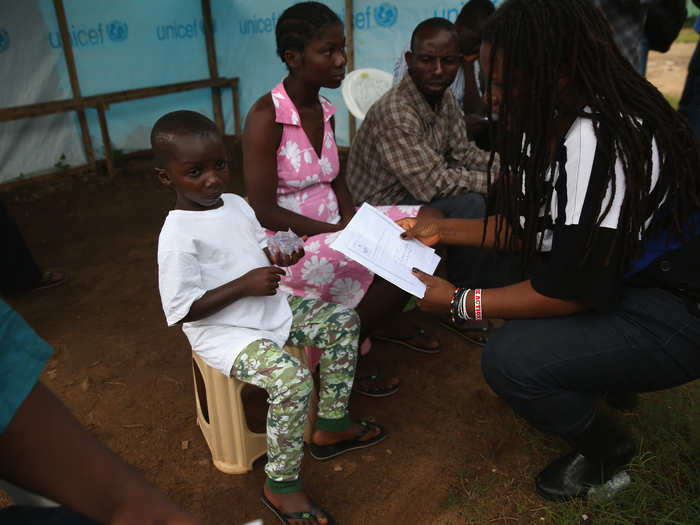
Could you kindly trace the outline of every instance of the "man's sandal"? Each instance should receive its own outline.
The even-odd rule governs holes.
[[[34,289],[44,289],[54,287],[64,283],[66,278],[65,272],[55,271],[46,271],[42,273],[41,279]]]
[[[402,337],[394,336],[372,336],[373,339],[392,343],[404,346],[412,350],[423,353],[432,355],[440,353],[440,347],[439,340],[436,336],[432,336],[437,340],[438,345],[433,347],[421,345],[419,343],[421,339],[426,339],[431,336],[422,327],[415,327],[416,332],[411,335]]]
[[[334,525],[337,523],[328,512],[316,506],[314,502],[310,500],[311,504],[311,511],[284,513],[273,504],[265,495],[263,490],[261,497],[262,502],[271,510],[282,523],[288,525],[292,523],[292,521],[303,520],[311,522],[313,517],[318,523],[320,512],[327,520],[329,525]]]
[[[330,459],[350,451],[370,447],[384,440],[388,436],[382,426],[374,422],[360,421],[364,427],[355,437],[334,444],[326,445],[317,445],[313,443],[309,444],[310,453],[313,458],[322,461]],[[379,429],[379,433],[370,439],[362,440],[362,438],[373,428]]]
[[[451,321],[447,320],[447,321],[444,320],[440,322],[440,326],[446,329],[468,341],[479,346],[485,346],[486,343],[491,332],[495,327],[489,320],[488,327],[478,328],[467,328],[454,325]]]
[[[369,375],[355,378],[353,385],[352,391],[368,397],[379,398],[391,396],[399,390],[400,382],[392,386],[378,386],[377,381],[381,376],[374,374],[376,375]],[[366,385],[365,390],[357,387],[358,384],[362,384]]]

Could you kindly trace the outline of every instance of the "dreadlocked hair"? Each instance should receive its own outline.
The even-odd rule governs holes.
[[[503,90],[492,141],[500,156],[501,168],[499,180],[492,186],[490,206],[500,214],[496,224],[497,238],[503,237],[506,248],[520,246],[524,271],[531,263],[538,248],[538,224],[552,221],[550,210],[556,161],[552,148],[562,137],[555,137],[557,115],[566,111],[592,119],[599,148],[608,162],[607,180],[597,196],[596,222],[590,226],[583,264],[589,259],[594,241],[618,191],[624,191],[617,231],[604,263],[609,265],[613,250],[620,250],[623,272],[642,252],[642,235],[650,231],[667,231],[672,239],[686,242],[696,231],[696,213],[700,206],[697,171],[700,167],[700,147],[694,133],[685,119],[673,110],[656,88],[640,76],[615,45],[610,27],[602,12],[588,0],[506,0],[485,26],[482,39],[491,45],[488,91],[489,116],[491,112],[491,77],[497,54],[502,54]],[[563,71],[576,91],[580,107],[565,107],[557,84]],[[659,179],[652,193],[653,138],[658,148]],[[619,158],[624,174],[625,188],[616,187],[615,162]],[[644,222],[663,201],[662,211],[655,213],[649,225]],[[520,216],[525,217],[524,229],[520,230]]]
[[[284,53],[288,50],[303,51],[307,44],[320,34],[324,30],[330,26],[342,23],[338,15],[325,5],[319,2],[311,1],[294,4],[285,10],[279,18],[276,25],[276,39],[277,53],[284,63]]]

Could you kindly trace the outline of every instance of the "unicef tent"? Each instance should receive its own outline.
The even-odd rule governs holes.
[[[214,118],[229,134],[239,134],[245,114],[255,100],[281,80],[286,72],[275,51],[274,30],[277,16],[294,1],[286,0],[41,0],[0,0],[0,73],[4,83],[0,95],[0,183],[60,169],[79,171],[95,168],[95,163],[121,154],[148,149],[151,124],[162,114],[173,109],[193,109]],[[374,67],[390,72],[417,22],[436,15],[454,21],[465,1],[453,0],[324,0],[345,21],[352,12],[352,24],[345,23],[348,40],[349,68]],[[327,90],[323,93],[337,106],[336,127],[338,144],[349,145],[351,123],[339,90]]]
[[[0,0],[0,71],[4,82],[0,97],[0,182],[62,169],[74,171],[94,169],[95,163],[121,154],[148,149],[151,124],[163,113],[178,108],[200,111],[222,124],[227,134],[240,134],[240,125],[253,102],[282,79],[286,72],[275,52],[274,29],[278,15],[293,2],[288,0],[151,0],[146,2],[137,0]],[[354,52],[354,67],[374,67],[390,71],[418,21],[437,15],[454,21],[464,2],[449,0],[427,2],[420,0],[369,1],[365,0],[325,0],[346,21],[346,12],[352,12],[353,28],[348,27],[349,53]],[[336,124],[339,145],[348,145],[350,120],[338,89],[323,92],[339,109]]]

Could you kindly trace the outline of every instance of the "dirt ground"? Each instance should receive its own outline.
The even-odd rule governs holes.
[[[688,62],[695,48],[695,43],[675,43],[668,52],[662,54],[657,52],[651,51],[648,58],[647,69],[647,79],[659,89],[662,93],[675,98],[680,98],[686,78]]]
[[[0,187],[0,196],[20,224],[40,264],[67,271],[68,281],[60,287],[34,292],[8,301],[56,349],[41,378],[67,404],[85,427],[193,514],[210,524],[240,524],[261,517],[267,525],[276,522],[258,498],[264,478],[264,457],[256,462],[252,473],[227,476],[212,466],[209,450],[196,424],[190,349],[179,328],[166,328],[157,290],[156,246],[158,232],[174,198],[153,178],[148,159],[127,165],[113,181],[101,175],[51,177],[40,181]],[[439,356],[426,356],[386,343],[376,342],[372,352],[381,365],[398,373],[403,387],[395,396],[378,400],[354,395],[350,407],[354,417],[371,418],[385,425],[391,436],[380,445],[321,464],[306,456],[302,475],[308,491],[343,524],[514,523],[513,512],[527,509],[530,523],[543,523],[544,505],[532,491],[532,478],[561,444],[555,440],[541,440],[533,448],[531,431],[489,389],[480,374],[480,349],[426,321],[440,335],[442,351]],[[693,44],[680,44],[665,55],[651,54],[649,76],[660,75],[662,91],[681,90]],[[253,430],[264,429],[265,396],[251,389],[246,410]]]

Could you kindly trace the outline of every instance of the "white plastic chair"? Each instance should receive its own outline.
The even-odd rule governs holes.
[[[355,118],[360,120],[364,119],[369,108],[387,91],[392,87],[392,75],[382,70],[371,68],[362,68],[350,72],[345,78],[342,85],[342,93],[344,101],[350,112]]]

